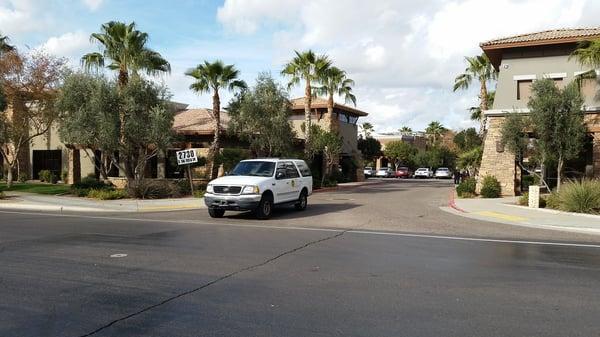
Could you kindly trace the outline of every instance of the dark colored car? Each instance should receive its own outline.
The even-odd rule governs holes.
[[[395,177],[398,178],[410,178],[412,175],[412,173],[408,167],[398,167],[398,168],[395,172]]]

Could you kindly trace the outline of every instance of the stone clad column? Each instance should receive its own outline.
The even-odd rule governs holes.
[[[481,182],[486,175],[494,176],[500,182],[502,190],[502,195],[513,196],[516,194],[518,185],[515,161],[516,158],[514,154],[507,150],[501,142],[501,128],[504,121],[505,117],[501,116],[495,116],[493,117],[488,117],[488,129],[485,136],[483,147],[483,154],[477,184],[477,193],[481,188]]]

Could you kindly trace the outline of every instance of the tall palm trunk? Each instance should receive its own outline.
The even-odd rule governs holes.
[[[481,85],[480,90],[480,110],[481,110],[479,119],[480,125],[480,129],[478,133],[483,134],[485,127],[485,111],[488,110],[488,95],[486,81],[483,79],[480,80]]]
[[[221,132],[220,125],[220,99],[219,95],[218,90],[215,89],[213,96],[213,103],[214,139],[209,151],[209,158],[210,166],[209,164],[210,176],[211,180],[216,178],[218,174],[218,166],[216,162],[216,158],[220,148],[220,136]]]
[[[128,155],[125,154],[121,157],[123,161],[122,165],[124,166],[125,175],[128,180],[128,184],[135,183],[135,170],[132,166],[134,165]],[[121,145],[125,147],[126,141],[126,116],[124,110],[119,110],[119,121],[120,125],[119,132],[119,140]],[[127,69],[124,67],[120,67],[118,75],[118,87],[122,90],[128,83],[129,78]]]
[[[330,119],[329,124],[329,131],[333,133],[337,133],[338,131],[339,122],[335,119],[334,112],[334,100],[333,93],[330,93],[328,97],[327,106],[327,111]],[[330,158],[325,158],[328,156],[324,156],[325,173],[330,176],[333,171],[337,170],[338,166],[339,158],[338,156]]]
[[[309,153],[308,152],[310,140],[311,126],[311,103],[312,97],[310,80],[307,79],[305,89],[305,107],[304,105],[305,113],[305,148],[305,152]]]

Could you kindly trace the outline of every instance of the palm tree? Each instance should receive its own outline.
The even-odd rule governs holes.
[[[411,128],[407,126],[402,126],[399,130],[400,133],[410,133],[412,132],[412,128]]]
[[[154,76],[165,73],[169,73],[171,69],[169,62],[164,59],[162,55],[146,46],[149,37],[147,33],[137,30],[134,22],[128,24],[121,22],[111,21],[101,26],[101,32],[91,34],[90,41],[99,43],[102,52],[93,52],[84,55],[81,60],[82,64],[88,69],[99,69],[109,62],[106,66],[108,69],[118,71],[118,82],[121,87],[127,84],[130,76],[139,76],[139,71],[145,71],[147,75]]]
[[[471,114],[470,119],[471,117],[471,120],[481,121],[484,116],[483,117],[483,112],[480,106],[476,107],[473,107],[469,108],[469,110]],[[489,106],[493,106],[493,103],[495,99],[495,91],[489,91],[488,94],[487,103],[488,101]]]
[[[436,146],[441,138],[444,132],[448,131],[447,130],[439,121],[431,121],[425,131],[430,141],[430,145]]]
[[[365,122],[361,124],[362,133],[364,134],[365,138],[369,138],[374,130],[374,126],[369,122]]]
[[[580,42],[577,48],[571,55],[571,57],[575,57],[579,62],[582,66],[586,66],[595,69],[600,67],[600,38],[592,41],[586,41]]]
[[[0,34],[0,55],[4,53],[9,52],[15,50],[15,48],[14,46],[9,44],[10,39],[7,36]]]
[[[332,63],[326,55],[317,55],[311,50],[303,52],[295,51],[296,56],[288,63],[284,67],[281,74],[290,78],[288,85],[288,89],[299,84],[303,81],[305,82],[305,100],[304,104],[305,114],[305,132],[306,144],[308,144],[310,140],[311,120],[312,83],[322,78],[322,74]],[[308,145],[305,150],[308,151]]]
[[[205,61],[194,68],[187,71],[185,75],[195,78],[195,82],[190,85],[190,89],[197,93],[208,93],[212,92],[214,138],[209,151],[209,161],[210,179],[216,178],[218,168],[214,163],[216,155],[220,147],[220,136],[221,132],[220,117],[221,106],[220,101],[219,90],[225,88],[230,91],[247,89],[246,82],[238,79],[240,74],[238,70],[232,65],[225,65],[221,60],[217,60],[212,63]]]
[[[482,111],[488,110],[491,105],[488,99],[488,92],[487,85],[489,81],[496,80],[498,74],[488,58],[485,54],[483,54],[473,57],[464,57],[468,65],[464,73],[457,76],[453,87],[453,92],[461,89],[465,90],[469,88],[474,78],[480,82],[480,92],[479,96],[480,103],[479,107],[481,112]],[[484,128],[484,119],[481,113],[479,117],[480,125],[480,133],[482,133]]]
[[[346,104],[352,104],[356,107],[356,98],[352,91],[352,86],[356,85],[353,80],[347,77],[346,72],[336,67],[332,66],[325,69],[322,73],[319,82],[322,86],[316,88],[315,91],[318,95],[326,96],[328,97],[327,104],[327,110],[331,121],[330,128],[333,130],[339,124],[334,122],[334,116],[333,112],[334,106],[334,95],[343,96]]]

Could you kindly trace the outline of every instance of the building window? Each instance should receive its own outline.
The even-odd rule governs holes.
[[[533,81],[531,80],[518,80],[517,83],[517,100],[523,100],[528,101],[531,95],[531,88]]]

